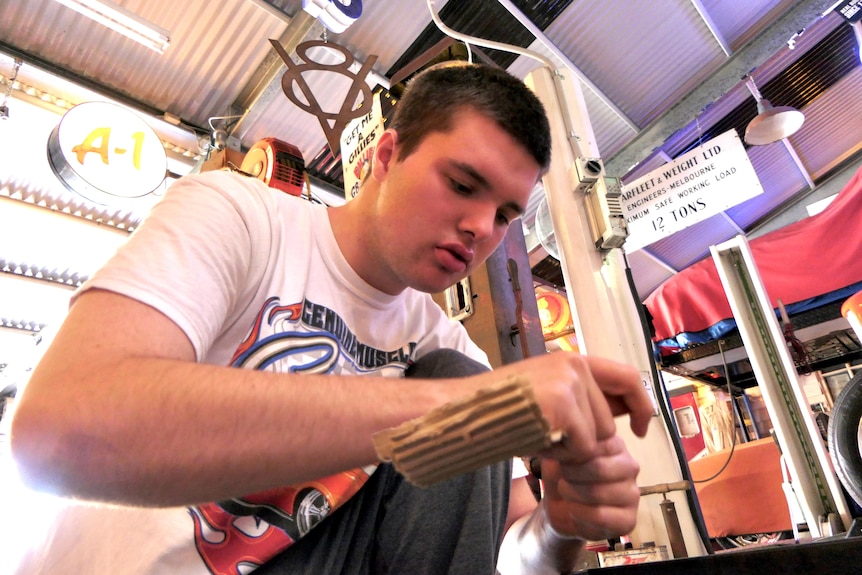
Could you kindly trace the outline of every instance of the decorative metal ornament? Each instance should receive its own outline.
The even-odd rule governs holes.
[[[293,104],[317,117],[333,154],[337,154],[340,148],[340,135],[350,121],[368,112],[373,102],[373,95],[365,80],[377,58],[377,55],[370,55],[358,71],[354,73],[350,68],[356,60],[353,55],[345,47],[331,42],[317,41],[303,42],[296,47],[296,53],[302,63],[296,63],[278,41],[270,39],[271,43],[288,68],[282,78],[282,88],[286,96]],[[310,72],[329,72],[343,75],[353,80],[338,111],[332,112],[323,110],[303,75]],[[343,55],[343,61],[336,64],[326,64],[315,61],[310,57],[309,51],[314,48],[335,49]],[[354,104],[361,93],[361,99],[359,105]]]

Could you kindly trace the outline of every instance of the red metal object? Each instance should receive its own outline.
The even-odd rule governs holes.
[[[274,138],[265,138],[255,143],[249,150],[242,163],[241,170],[263,181],[271,187],[292,195],[300,196],[303,190],[305,166],[301,152],[293,145]]]

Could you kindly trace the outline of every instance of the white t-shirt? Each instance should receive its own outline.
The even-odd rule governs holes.
[[[455,348],[488,365],[487,356],[470,340],[460,323],[451,321],[428,295],[409,289],[394,297],[379,291],[362,280],[345,260],[335,241],[325,207],[269,188],[260,181],[221,170],[184,178],[174,184],[112,260],[81,287],[81,292],[96,287],[124,294],[160,310],[181,328],[193,344],[199,362],[270,371],[401,377],[410,361],[441,347]],[[146,509],[70,503],[50,528],[43,546],[27,557],[21,573],[246,573],[288,546],[360,489],[374,468],[350,470],[331,477],[222,502],[188,508]]]

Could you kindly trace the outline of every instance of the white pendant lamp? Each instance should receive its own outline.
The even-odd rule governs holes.
[[[762,97],[752,77],[748,75],[746,84],[757,102],[758,115],[748,124],[744,137],[745,142],[751,145],[764,145],[778,141],[790,136],[800,129],[804,121],[804,114],[792,107],[788,106],[773,107],[771,103]]]

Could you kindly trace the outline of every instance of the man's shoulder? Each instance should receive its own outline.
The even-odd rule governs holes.
[[[181,184],[185,186],[207,188],[223,192],[246,192],[269,194],[275,191],[257,178],[242,174],[230,169],[221,169],[186,175],[173,185]]]
[[[223,198],[241,213],[261,211],[275,214],[279,212],[293,216],[306,213],[313,204],[300,197],[291,195],[269,186],[260,179],[226,169],[220,169],[185,176],[173,184],[168,193],[172,196],[199,197],[208,193]]]

